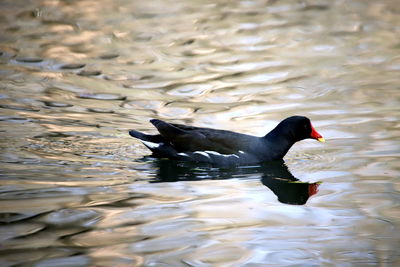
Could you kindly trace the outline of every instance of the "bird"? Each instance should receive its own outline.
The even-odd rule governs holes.
[[[271,161],[282,160],[292,146],[297,142],[302,140],[311,138],[323,143],[325,140],[314,128],[309,118],[302,116],[291,116],[281,121],[277,126],[264,136],[260,137],[226,130],[198,127],[180,124],[169,123],[158,119],[149,120],[158,131],[158,134],[153,135],[147,134],[134,130],[129,130],[129,135],[140,140],[152,153],[152,157],[165,158],[182,161],[190,161],[206,163],[219,166],[234,165],[238,166],[243,165],[248,165]]]

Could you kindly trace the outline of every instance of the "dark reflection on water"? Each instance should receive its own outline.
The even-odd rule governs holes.
[[[271,190],[278,198],[280,202],[288,204],[304,205],[310,197],[318,192],[318,187],[320,183],[314,183],[302,182],[292,175],[284,161],[270,162],[264,163],[260,165],[253,166],[223,169],[219,168],[212,168],[206,165],[199,165],[198,163],[184,162],[180,162],[166,159],[146,158],[143,160],[155,160],[152,164],[158,169],[155,178],[150,182],[165,182],[192,181],[210,179],[221,180],[234,178],[245,178],[255,176],[260,176],[262,184]]]
[[[229,0],[175,1],[103,0],[0,0],[0,266],[266,266],[400,266],[399,242],[400,238],[400,146],[399,141],[400,13],[398,0],[233,1]],[[285,158],[290,173],[283,164],[229,170],[139,159],[148,154],[147,148],[127,135],[129,128],[151,133],[149,119],[154,118],[263,136],[284,118],[295,114],[310,117],[314,125],[327,140],[324,145],[308,140],[293,146]]]

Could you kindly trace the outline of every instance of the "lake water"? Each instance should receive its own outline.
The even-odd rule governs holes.
[[[0,128],[1,135],[0,216],[0,266],[400,266],[400,122],[400,8],[397,1],[288,1],[147,1],[1,0],[0,5]],[[294,114],[308,116],[327,142],[322,144],[313,140],[306,140],[296,144],[285,157],[285,162],[224,169],[151,158],[148,149],[127,134],[130,129],[155,133],[148,119],[157,118],[172,122],[230,130],[249,134],[264,135],[283,119]]]

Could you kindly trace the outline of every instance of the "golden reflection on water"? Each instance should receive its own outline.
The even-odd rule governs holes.
[[[0,2],[0,129],[1,133],[0,212],[0,265],[79,266],[156,266],[289,265],[400,265],[400,256],[398,250],[400,217],[397,206],[399,191],[399,89],[399,13],[397,1],[299,1],[197,1],[186,2],[156,1],[7,1]],[[149,151],[127,135],[130,128],[153,133],[149,119],[158,118],[180,123],[231,130],[262,136],[284,118],[295,114],[307,115],[327,140],[324,145],[309,140],[296,144],[285,158],[287,167],[255,166],[245,169],[225,170],[143,158]]]

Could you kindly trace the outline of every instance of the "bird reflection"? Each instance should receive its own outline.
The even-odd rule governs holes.
[[[251,178],[261,176],[261,183],[273,192],[281,203],[297,205],[304,205],[311,196],[317,193],[320,182],[314,183],[303,182],[293,176],[282,159],[281,161],[270,162],[255,166],[251,166],[231,168],[213,168],[209,166],[191,162],[183,162],[166,159],[162,159],[145,157],[142,160],[152,165],[156,170],[156,175],[150,182],[156,183],[163,182],[190,181],[197,180],[212,179],[217,180],[235,178]]]

